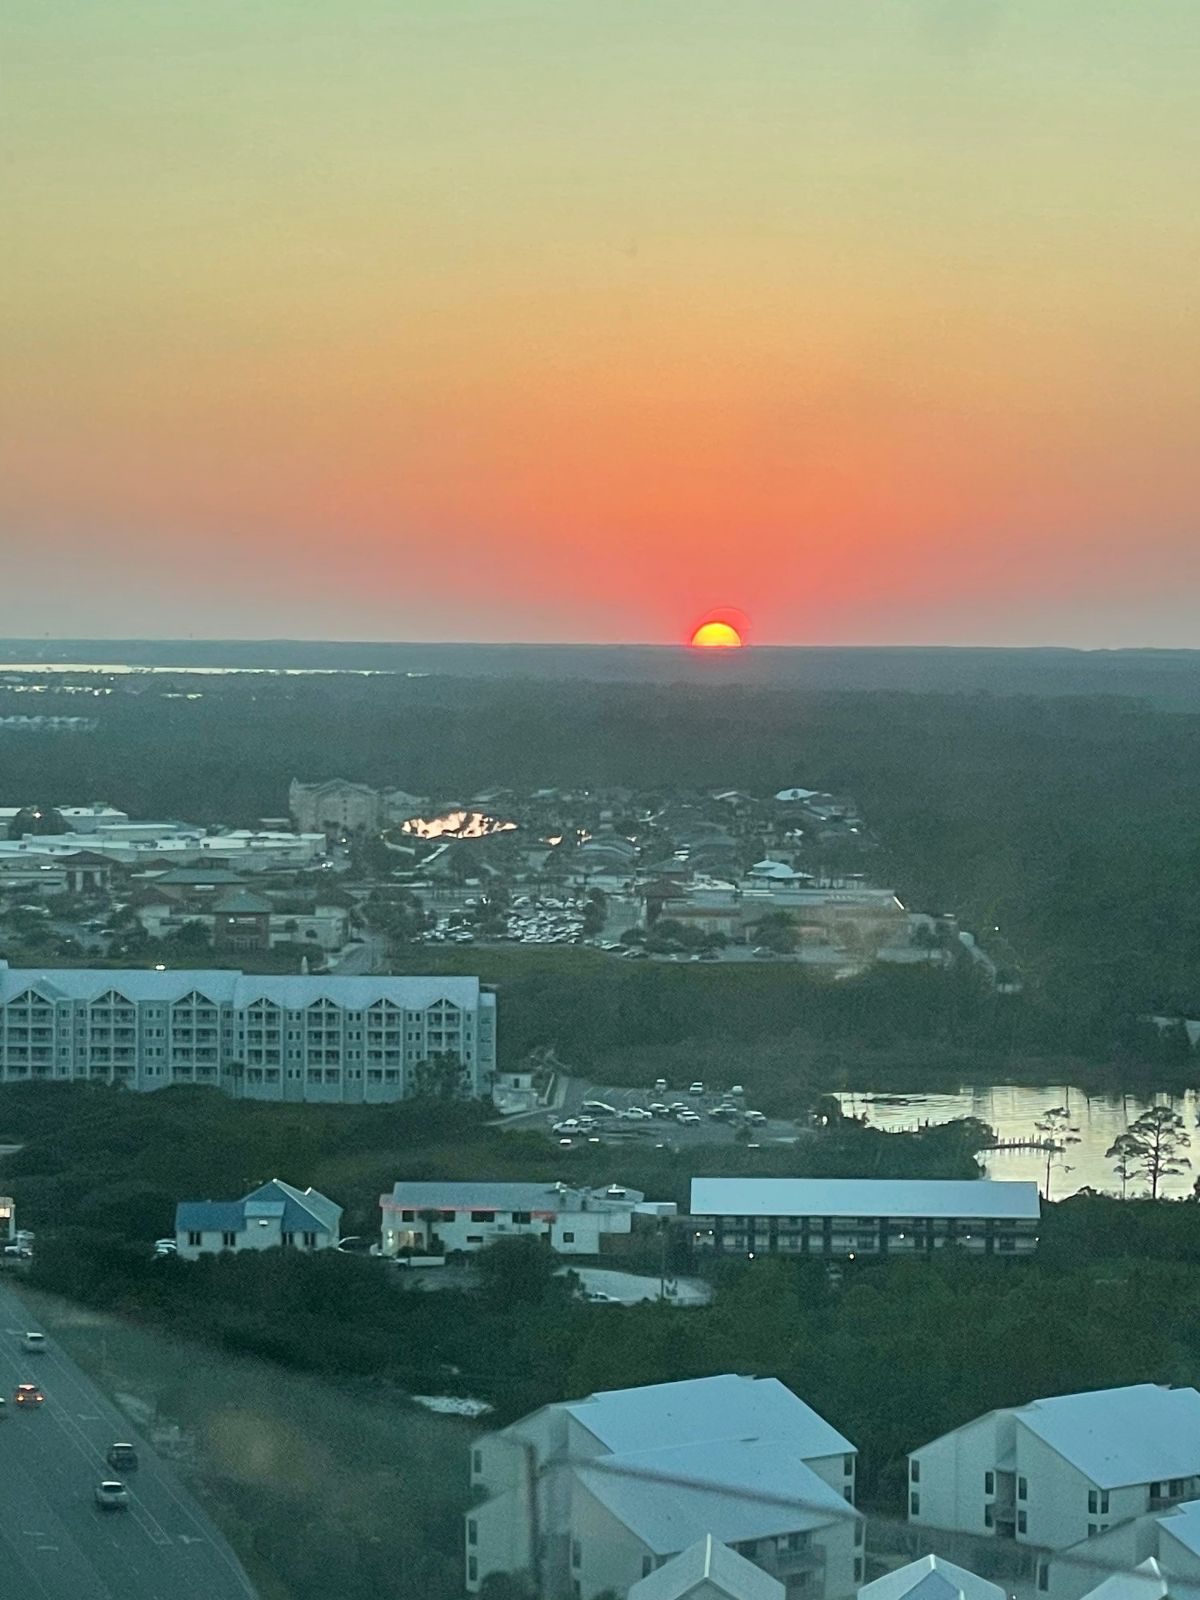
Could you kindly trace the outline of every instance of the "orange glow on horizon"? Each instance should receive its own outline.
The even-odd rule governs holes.
[[[716,649],[738,649],[743,647],[743,639],[737,629],[726,621],[707,621],[695,629],[690,642],[693,648]]]

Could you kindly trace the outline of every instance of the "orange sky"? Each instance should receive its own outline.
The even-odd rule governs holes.
[[[1200,28],[1195,0],[1159,0],[1151,10],[1100,0],[513,0],[347,0],[333,12],[312,0],[77,1],[67,9],[11,0],[0,25],[7,77],[9,261],[4,323],[0,632],[676,641],[712,606],[740,606],[760,642],[1197,643],[1197,349],[1194,71]],[[46,584],[48,549],[75,582]]]

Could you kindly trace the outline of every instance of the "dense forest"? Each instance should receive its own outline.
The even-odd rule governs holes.
[[[110,679],[106,696],[67,693],[68,684],[36,697],[38,711],[95,714],[101,726],[92,736],[40,737],[0,729],[0,790],[8,800],[105,798],[133,813],[239,823],[284,812],[289,778],[345,777],[450,799],[497,786],[626,786],[643,792],[736,786],[765,794],[792,782],[853,794],[884,845],[879,867],[913,909],[954,910],[966,927],[1000,928],[1021,964],[1025,987],[1021,1034],[1031,1048],[1111,1055],[1124,1049],[1143,1013],[1200,1014],[1200,823],[1200,715],[1158,710],[1131,700],[786,691],[716,683],[628,684],[422,677],[234,677]],[[31,696],[0,689],[0,714],[29,712]]]

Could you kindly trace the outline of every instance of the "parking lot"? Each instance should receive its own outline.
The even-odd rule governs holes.
[[[591,1142],[608,1143],[645,1143],[667,1148],[731,1143],[743,1138],[750,1146],[796,1142],[803,1132],[794,1122],[763,1117],[746,1096],[730,1093],[735,1086],[703,1085],[700,1091],[692,1092],[692,1084],[673,1084],[662,1090],[596,1084],[568,1078],[561,1104],[555,1111],[542,1113],[547,1131],[566,1145]],[[596,1108],[609,1106],[611,1113]]]

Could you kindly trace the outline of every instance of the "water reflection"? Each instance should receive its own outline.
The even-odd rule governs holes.
[[[1185,1151],[1194,1164],[1181,1175],[1162,1179],[1160,1193],[1171,1198],[1189,1194],[1200,1171],[1200,1139],[1197,1092],[1143,1098],[1130,1094],[1087,1094],[1079,1088],[1003,1086],[964,1088],[957,1092],[889,1096],[870,1092],[845,1092],[836,1097],[847,1115],[866,1115],[871,1125],[890,1131],[912,1130],[924,1123],[939,1123],[962,1117],[977,1117],[992,1126],[1001,1142],[1041,1139],[1036,1125],[1055,1107],[1065,1106],[1070,1114],[1070,1136],[1079,1141],[1052,1159],[1051,1196],[1059,1199],[1084,1187],[1120,1194],[1120,1182],[1105,1154],[1116,1138],[1153,1105],[1170,1105],[1182,1118],[1191,1144]],[[1045,1187],[1046,1154],[1037,1150],[999,1150],[986,1159],[987,1176],[1000,1179],[1030,1179]],[[1130,1196],[1149,1192],[1143,1180],[1134,1179],[1127,1188]]]

